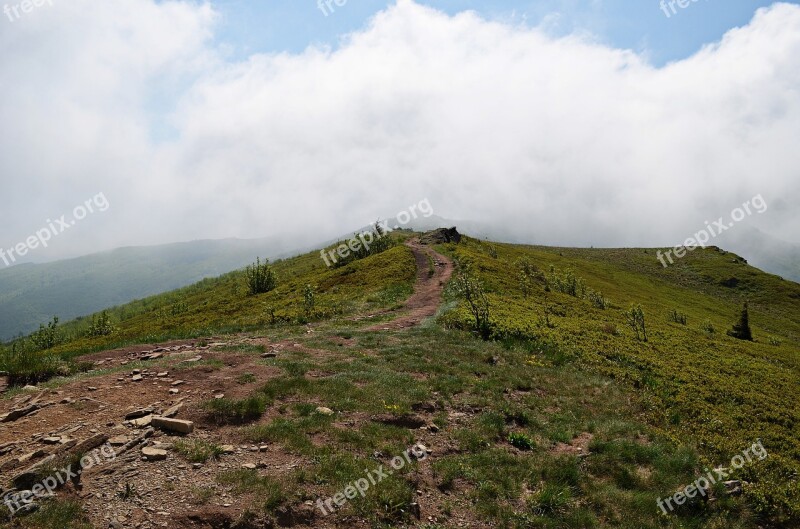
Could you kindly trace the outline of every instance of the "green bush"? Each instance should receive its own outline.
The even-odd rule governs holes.
[[[749,323],[749,314],[748,303],[745,301],[740,317],[739,322],[733,326],[733,328],[727,332],[728,335],[737,339],[749,341],[753,341],[752,332]]]
[[[629,325],[635,333],[637,339],[646,342],[648,341],[647,330],[646,332],[645,316],[641,305],[632,306],[626,314],[627,321]]]
[[[50,349],[64,342],[66,338],[63,332],[58,327],[59,318],[56,316],[47,325],[41,324],[39,330],[33,333],[30,337],[30,343],[39,351]]]
[[[676,323],[683,325],[687,325],[687,315],[680,312],[674,309],[670,312],[670,320]]]
[[[87,331],[87,336],[90,337],[106,336],[110,335],[114,332],[115,328],[111,323],[107,311],[103,311],[97,319],[93,314],[90,325]]]
[[[8,374],[10,385],[21,385],[43,381],[57,375],[64,366],[60,358],[54,354],[36,352],[25,347],[25,343],[14,343],[10,350],[6,350],[0,353],[0,370]]]
[[[262,263],[259,257],[254,264],[247,267],[245,272],[250,296],[269,292],[277,287],[277,279],[275,273],[269,265],[269,261],[266,260]]]
[[[475,321],[475,330],[484,340],[488,340],[491,334],[490,315],[490,305],[488,299],[481,282],[472,272],[470,264],[465,261],[457,261],[458,269],[455,277],[450,285],[451,291],[458,297],[466,301]]]
[[[528,436],[524,434],[520,433],[510,433],[508,437],[508,442],[513,446],[521,450],[525,450],[527,451],[532,450],[535,446],[534,441]]]
[[[347,265],[355,261],[379,254],[394,247],[396,243],[391,237],[386,236],[385,232],[377,222],[371,231],[373,241],[369,243],[369,247],[365,247],[360,241],[355,251],[344,242],[338,242],[335,246],[330,249],[326,249],[325,252],[330,255],[331,253],[335,256],[333,264],[333,268],[339,268]],[[343,246],[347,247],[348,254],[344,257],[336,253],[337,249]],[[353,240],[359,240],[359,234],[354,234]]]

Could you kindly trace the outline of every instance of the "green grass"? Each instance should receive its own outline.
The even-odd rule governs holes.
[[[245,399],[213,399],[204,408],[213,422],[229,425],[241,442],[274,444],[301,462],[296,471],[280,478],[249,471],[228,471],[218,480],[236,494],[251,495],[258,508],[267,511],[329,496],[413,445],[422,433],[386,422],[419,413],[438,427],[431,459],[410,465],[337,511],[340,521],[352,516],[376,528],[408,524],[409,508],[424,472],[447,504],[433,526],[454,527],[463,513],[495,528],[742,528],[799,526],[800,441],[797,437],[800,357],[800,286],[752,269],[735,256],[715,249],[697,250],[669,269],[662,269],[652,249],[579,250],[482,243],[466,237],[464,244],[442,246],[440,251],[469,260],[486,289],[491,306],[491,337],[487,342],[472,334],[469,314],[459,300],[447,299],[435,321],[407,331],[364,332],[364,328],[388,317],[355,322],[349,316],[395,307],[411,293],[415,273],[413,255],[401,246],[335,270],[326,269],[315,252],[275,264],[279,286],[265,295],[247,296],[240,272],[130,305],[114,336],[71,341],[52,350],[62,361],[108,346],[175,337],[205,337],[245,331],[302,344],[264,362],[281,373],[258,383],[244,374],[237,381],[251,392]],[[708,468],[722,465],[760,438],[771,457],[743,468],[732,477],[749,482],[742,497],[728,497],[718,490],[715,503],[686,505],[669,516],[661,515],[655,501],[695,481]],[[736,321],[746,298],[756,342],[742,342],[724,335]],[[545,277],[557,275],[570,284],[569,269],[596,295],[571,295],[546,286]],[[632,305],[642,305],[649,341],[637,340],[623,313]],[[526,258],[542,275],[532,275],[525,296],[517,283],[517,262]],[[303,287],[317,285],[314,315],[304,314]],[[206,448],[185,446],[186,457],[205,457]],[[254,355],[262,350],[233,347],[218,351]],[[335,410],[333,418],[314,412],[319,405]],[[581,439],[589,444],[581,453],[573,446]],[[314,333],[305,334],[308,319],[314,320]],[[177,303],[183,309],[163,314]]]
[[[698,250],[666,270],[656,260],[654,250],[589,250],[496,245],[497,258],[493,258],[485,244],[468,238],[464,244],[446,246],[442,250],[472,262],[490,295],[493,338],[529,341],[532,361],[547,360],[573,364],[578,368],[608,376],[642,393],[648,420],[676,443],[699,446],[706,465],[721,465],[761,437],[770,454],[769,461],[745,468],[738,476],[754,484],[745,491],[756,511],[779,523],[797,523],[800,518],[800,484],[786,477],[800,473],[800,441],[794,432],[800,422],[798,375],[800,371],[800,286],[749,267],[738,256],[715,249]],[[571,268],[590,288],[604,293],[613,305],[604,311],[585,300],[546,289],[543,284],[533,284],[531,295],[524,298],[517,283],[515,263],[525,257],[542,270]],[[750,301],[750,318],[756,342],[743,342],[724,335],[738,319],[744,299]],[[623,309],[635,304],[644,307],[649,342],[637,341],[625,320]],[[438,319],[446,327],[471,328],[468,310],[462,305]],[[687,325],[672,321],[673,310],[686,317]],[[546,304],[550,306],[550,327],[542,322]],[[547,350],[550,345],[562,358],[555,359]],[[717,331],[713,334],[706,331],[710,322]]]
[[[217,399],[211,399],[203,403],[201,407],[208,414],[209,418],[219,425],[242,423],[253,421],[258,419],[266,410],[267,403],[266,399],[260,396],[252,396],[244,399],[238,400],[225,398]]]
[[[204,463],[211,459],[219,459],[223,452],[222,447],[216,444],[200,439],[192,439],[186,440],[180,439],[174,443],[174,449],[189,461],[195,463]]]
[[[54,528],[65,529],[93,529],[79,502],[72,500],[62,500],[50,500],[42,502],[39,510],[30,515],[22,517],[16,517],[9,521],[3,526],[11,529],[50,529]],[[6,508],[4,504],[0,508],[0,521],[7,517]]]

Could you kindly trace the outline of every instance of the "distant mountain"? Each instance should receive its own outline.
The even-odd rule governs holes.
[[[769,235],[757,229],[744,227],[724,233],[721,237],[721,243],[715,243],[746,258],[751,265],[766,271],[800,283],[800,245],[782,240]]]
[[[246,240],[236,239],[205,240],[147,247],[128,247],[71,259],[40,264],[26,264],[0,269],[0,340],[4,341],[32,331],[55,315],[65,321],[140,298],[186,286],[208,277],[215,277],[247,265],[259,256],[273,259],[290,255],[293,242],[270,238]]]

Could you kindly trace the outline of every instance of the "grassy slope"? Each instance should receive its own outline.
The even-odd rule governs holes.
[[[496,336],[521,336],[557,345],[568,357],[587,369],[619,379],[639,390],[647,403],[650,420],[678,443],[697,445],[709,465],[721,465],[760,438],[771,455],[767,463],[743,469],[742,478],[759,482],[750,494],[796,518],[800,515],[800,490],[796,477],[800,467],[800,441],[796,435],[800,414],[797,403],[800,398],[800,285],[757,271],[733,254],[714,249],[698,250],[666,270],[657,262],[653,250],[633,249],[611,250],[571,249],[494,245],[498,258],[491,257],[490,245],[469,239],[468,243],[444,249],[474,262],[490,294]],[[559,316],[550,316],[554,329],[543,325],[545,287],[539,284],[529,298],[523,298],[517,286],[515,261],[523,256],[529,258],[543,271],[571,268],[592,287],[611,299],[614,306],[606,310],[595,309],[589,302],[556,292],[546,293]],[[743,300],[750,300],[750,320],[757,343],[741,342],[724,334],[736,322]],[[633,303],[643,305],[650,339],[647,343],[637,341],[622,312]],[[442,320],[461,327],[468,323],[468,314],[463,306]],[[668,315],[674,308],[688,315],[687,326],[671,322]],[[700,328],[709,319],[718,331],[711,336]],[[736,288],[722,287],[722,282],[734,278],[740,280]],[[604,331],[605,323],[617,327],[618,335]],[[778,346],[770,345],[767,337],[777,337],[782,343]]]
[[[278,287],[270,293],[248,297],[244,272],[238,271],[172,292],[148,298],[112,309],[110,315],[119,328],[111,337],[80,338],[54,349],[69,356],[127,343],[199,336],[257,328],[272,322],[271,308],[276,322],[298,322],[306,319],[303,303],[303,289],[308,283],[316,288],[316,308],[310,319],[319,319],[391,307],[411,295],[415,272],[415,263],[411,251],[401,245],[371,259],[357,262],[339,269],[327,269],[317,251],[274,263],[273,267],[278,277]],[[68,334],[79,335],[89,323],[84,319],[71,322],[63,327]]]
[[[0,340],[9,339],[21,332],[30,332],[57,313],[65,321],[111,306],[192,284],[206,277],[212,277],[246,265],[255,255],[270,256],[284,252],[287,244],[276,240],[229,240],[198,241],[158,246],[124,248],[77,258],[42,264],[26,264],[10,268],[0,267]]]
[[[671,269],[663,270],[649,250],[582,250],[496,245],[497,258],[490,257],[488,245],[471,240],[440,250],[475,261],[490,291],[497,334],[531,339],[486,344],[465,333],[429,326],[408,332],[370,333],[340,316],[394,306],[411,292],[415,261],[403,246],[338,270],[326,270],[315,252],[275,264],[281,286],[270,294],[248,297],[240,271],[113,310],[119,329],[112,337],[77,340],[58,348],[66,357],[119,344],[252,330],[275,338],[276,334],[331,353],[327,360],[313,359],[301,352],[265,362],[284,368],[284,376],[254,385],[253,395],[265,396],[285,417],[240,428],[241,442],[274,442],[314,463],[278,483],[280,503],[333,495],[347,482],[361,477],[373,451],[395,454],[413,440],[408,430],[363,421],[363,414],[404,413],[422,402],[435,401],[441,428],[432,463],[434,484],[447,495],[436,529],[450,526],[449,517],[465,513],[500,527],[756,527],[752,511],[736,499],[723,499],[709,512],[692,506],[671,517],[658,517],[654,499],[693,481],[703,470],[693,451],[680,446],[697,447],[706,465],[721,465],[761,437],[771,458],[745,469],[739,477],[758,482],[747,497],[772,516],[797,515],[798,442],[796,438],[800,286],[753,270],[732,255],[712,251],[696,252]],[[551,292],[547,296],[561,316],[551,316],[555,328],[540,325],[545,291],[540,285],[527,300],[517,293],[514,262],[526,255],[541,269],[573,267],[593,289],[602,291],[616,306],[602,311],[584,301]],[[392,479],[343,511],[372,521],[397,523],[407,515],[395,509],[413,496],[421,477],[415,471]],[[318,286],[317,331],[310,336],[294,324],[271,326],[267,308],[273,306],[277,320],[304,321],[302,290],[308,282]],[[746,294],[751,303],[751,320],[758,343],[741,343],[725,336]],[[620,311],[632,302],[643,304],[651,337],[649,343],[636,342]],[[590,458],[558,454],[553,448],[587,432],[593,435]],[[310,412],[318,404],[329,406],[356,424],[347,430]],[[439,319],[449,327],[467,325],[465,307],[450,303]],[[535,443],[532,452],[520,452],[506,442],[510,432],[527,434]],[[244,490],[265,485],[249,475],[219,476]],[[667,314],[674,308],[688,314],[686,327],[668,321]],[[709,318],[719,332],[710,338],[699,326]],[[325,337],[335,334],[354,340],[352,349]],[[733,276],[741,280],[734,290],[719,284]],[[311,369],[333,375],[310,379],[303,375]],[[605,322],[617,326],[619,336],[602,331]],[[767,336],[781,337],[781,346],[767,345]],[[67,330],[78,332],[86,321],[67,324]]]

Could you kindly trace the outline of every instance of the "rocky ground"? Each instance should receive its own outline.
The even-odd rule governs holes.
[[[216,527],[238,527],[267,527],[273,523],[263,520],[239,520],[251,499],[216,480],[220,472],[252,468],[261,474],[280,476],[311,463],[271,445],[243,444],[232,427],[219,427],[209,421],[200,404],[214,398],[244,399],[250,390],[236,380],[245,375],[262,382],[282,373],[262,360],[281,356],[286,350],[303,350],[312,355],[329,354],[292,340],[272,341],[267,337],[239,335],[129,347],[93,354],[80,359],[95,364],[88,374],[47,389],[29,386],[0,402],[0,493],[16,495],[21,512],[36,510],[46,493],[47,483],[40,485],[43,474],[63,477],[64,483],[52,488],[57,497],[79,499],[95,528]],[[442,288],[452,273],[452,262],[415,241],[410,243],[418,264],[418,276],[414,294],[393,320],[374,326],[374,330],[407,328],[434,314],[441,301]],[[311,502],[278,511],[277,525],[287,527],[334,527]],[[207,461],[194,463],[175,451],[176,445],[187,440],[203,440],[220,448],[221,452]],[[403,426],[415,431],[422,447],[436,442],[431,409],[420,409],[418,416]],[[436,492],[421,479],[420,504]],[[359,420],[384,420],[380,417],[349,417],[340,427],[347,428]],[[72,474],[83,467],[79,476],[69,475],[63,465],[70,461]],[[40,497],[24,499],[29,489]],[[321,405],[317,413],[334,413]],[[358,320],[368,320],[377,315],[362,315]],[[271,409],[261,421],[270,421]],[[307,376],[325,376],[311,371]],[[74,460],[84,454],[90,459]],[[307,334],[315,333],[309,325]]]

